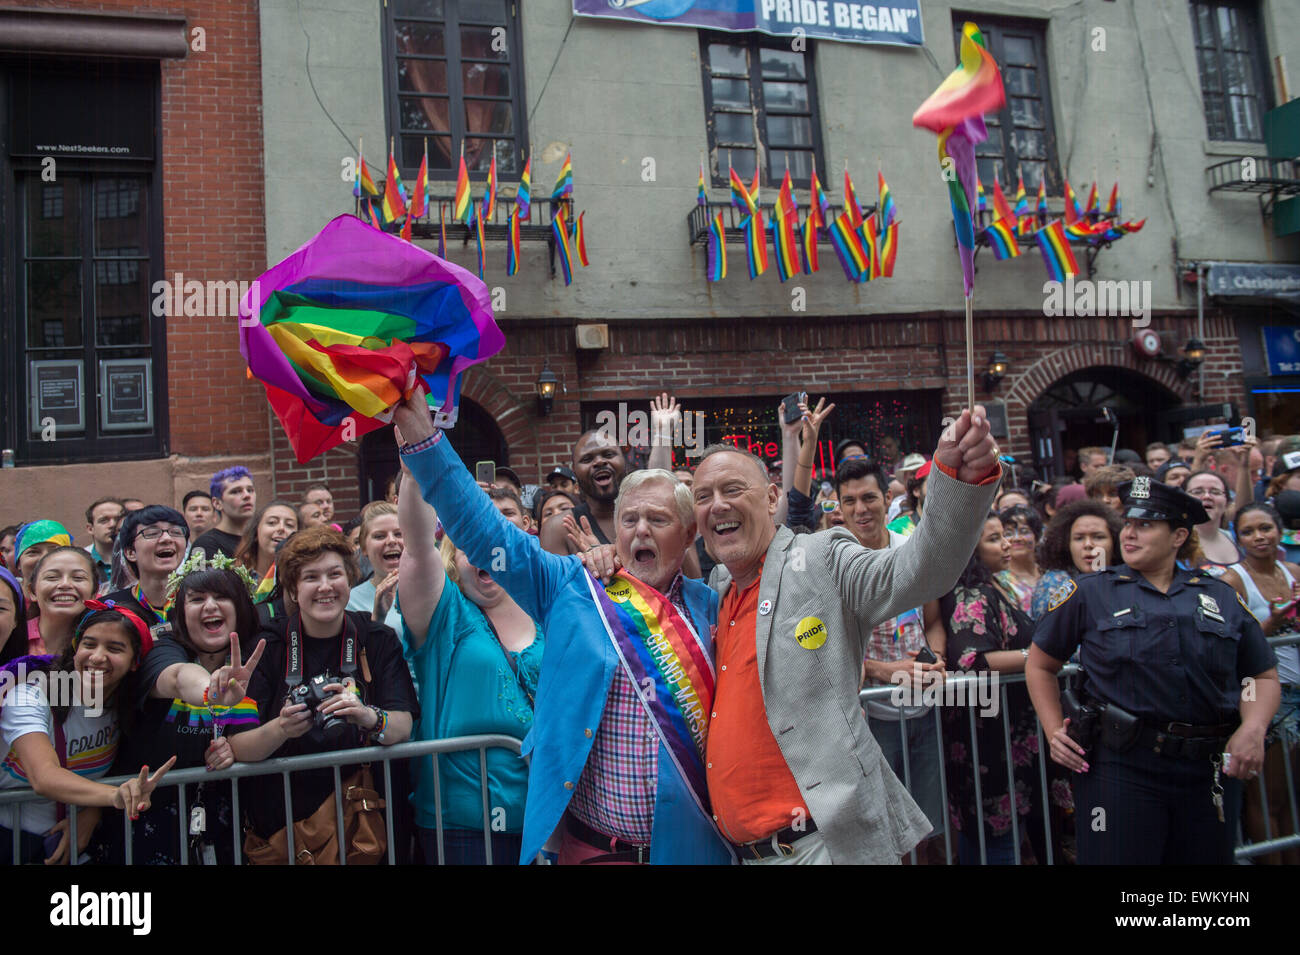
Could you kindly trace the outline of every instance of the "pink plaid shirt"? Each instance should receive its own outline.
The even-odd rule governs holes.
[[[657,762],[658,736],[625,669],[620,665],[611,686],[587,762],[575,788],[568,808],[580,821],[598,831],[627,842],[644,845],[650,843],[657,786]],[[682,594],[682,577],[679,572],[666,595],[683,618],[690,619]]]

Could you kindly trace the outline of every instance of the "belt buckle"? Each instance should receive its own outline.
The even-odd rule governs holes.
[[[1153,751],[1157,754],[1161,754],[1162,747],[1167,738],[1166,733],[1160,730],[1157,730],[1156,735],[1156,740]]]
[[[786,843],[777,843],[776,848],[781,855],[788,858],[794,854],[793,845]]]
[[[1189,732],[1192,728],[1193,724],[1180,722],[1171,722],[1167,724],[1166,728],[1171,734],[1176,735],[1187,736],[1188,732],[1178,733],[1176,728]]]

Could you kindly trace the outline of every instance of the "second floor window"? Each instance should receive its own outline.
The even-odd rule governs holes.
[[[1262,115],[1267,108],[1268,77],[1256,7],[1253,3],[1210,2],[1196,0],[1191,5],[1197,58],[1209,139],[1234,141],[1263,141]]]
[[[402,170],[417,170],[427,142],[430,178],[454,178],[462,148],[470,172],[486,173],[494,155],[501,175],[521,172],[527,149],[519,22],[514,0],[389,0],[386,10],[388,64],[387,77],[389,125],[396,140],[396,156]]]
[[[1063,187],[1057,159],[1056,140],[1048,78],[1044,29],[1040,22],[1001,20],[980,16],[978,21],[988,47],[1001,70],[1007,101],[1002,110],[985,115],[989,138],[976,149],[980,178],[988,189],[996,179],[1006,189],[1016,185],[1018,176],[1023,175],[1027,191],[1032,195],[1042,181],[1046,181],[1048,194],[1056,194]],[[954,32],[959,47],[964,16],[954,15]]]
[[[808,188],[815,163],[821,176],[825,171],[818,161],[821,143],[812,50],[799,52],[757,35],[725,35],[701,33],[701,54],[706,113],[714,186],[726,185],[729,161],[747,184],[752,182],[756,163],[763,167],[763,184],[778,185],[788,167],[794,185]]]

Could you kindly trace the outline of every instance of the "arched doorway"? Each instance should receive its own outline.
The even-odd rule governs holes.
[[[1094,366],[1077,370],[1054,382],[1029,406],[1027,415],[1035,467],[1044,479],[1069,474],[1074,465],[1073,459],[1067,462],[1067,453],[1088,446],[1111,447],[1118,426],[1118,447],[1133,449],[1141,455],[1149,442],[1177,439],[1166,413],[1180,404],[1180,398],[1162,384],[1136,371],[1119,367]]]
[[[503,465],[508,463],[508,449],[503,435],[494,418],[475,402],[461,395],[457,422],[451,434],[454,446],[462,460],[471,471],[477,461],[490,460]],[[363,503],[383,499],[387,482],[399,469],[398,455],[391,425],[362,436],[359,460],[360,498]]]

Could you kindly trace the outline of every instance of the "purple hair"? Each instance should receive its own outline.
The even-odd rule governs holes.
[[[240,466],[235,466],[217,472],[212,475],[210,483],[210,496],[215,499],[219,499],[222,495],[226,486],[230,483],[245,478],[252,479],[252,475],[246,467]]]

